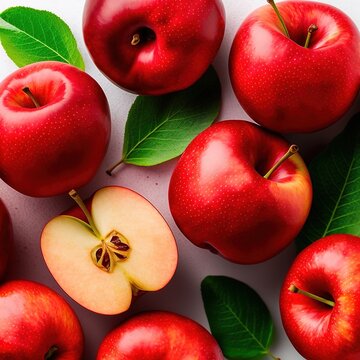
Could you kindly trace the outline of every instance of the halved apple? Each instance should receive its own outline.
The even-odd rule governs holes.
[[[41,236],[41,248],[46,263],[54,278],[67,294],[84,307],[92,311],[103,314],[116,314],[126,311],[130,306],[133,298],[140,291],[155,291],[164,287],[171,279],[176,269],[178,257],[177,246],[173,235],[166,221],[152,204],[139,194],[127,188],[113,186],[100,189],[89,200],[91,215],[88,210],[75,191],[69,192],[82,209],[88,222],[83,221],[80,216],[61,215],[51,220],[45,227]],[[72,209],[68,214],[77,214]]]

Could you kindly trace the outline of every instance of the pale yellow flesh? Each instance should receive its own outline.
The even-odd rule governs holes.
[[[147,201],[134,192],[125,188],[119,188],[111,187],[99,190],[94,197],[92,207],[92,212],[95,223],[100,233],[104,236],[110,233],[114,227],[118,230],[129,240],[130,250],[129,258],[125,261],[121,263],[121,267],[127,275],[130,281],[138,288],[142,290],[153,291],[162,288],[169,280],[169,273],[173,274],[177,264],[177,250],[175,241],[172,233],[169,227],[157,210]]]
[[[47,224],[42,234],[41,243],[42,252],[46,263],[55,279],[67,294],[87,309],[104,314],[115,314],[125,311],[129,308],[132,298],[132,291],[129,282],[124,274],[118,266],[113,273],[106,273],[95,266],[90,255],[92,249],[99,244],[99,240],[84,226],[74,218],[65,216],[60,216],[55,218]]]
[[[145,199],[138,194],[128,189],[117,187],[109,187],[99,190],[94,196],[92,202],[92,215],[97,228],[103,238],[115,230],[124,235],[128,240],[130,248],[128,260],[117,262],[113,272],[108,273],[95,266],[91,258],[91,249],[102,243],[83,222],[68,216],[59,216],[48,223],[42,232],[41,243],[43,255],[51,273],[65,292],[81,305],[95,312],[106,314],[116,314],[126,311],[130,306],[132,299],[132,286],[140,290],[151,291],[158,290],[165,286],[174,274],[177,263],[177,250],[175,240],[171,231],[166,222],[154,207]]]

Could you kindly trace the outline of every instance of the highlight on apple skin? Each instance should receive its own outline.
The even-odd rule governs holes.
[[[63,63],[50,61],[35,63],[18,69],[0,83],[0,176],[9,186],[26,195],[40,197],[59,195],[84,185],[92,179],[100,165],[107,150],[111,127],[109,106],[104,93],[96,81],[89,75],[73,66]]]
[[[176,223],[185,236],[197,246],[212,250],[230,261],[243,264],[251,264],[264,261],[274,256],[292,242],[303,226],[308,215],[312,200],[312,187],[310,177],[305,164],[299,154],[295,154],[279,165],[284,155],[289,154],[289,144],[278,136],[252,123],[240,120],[227,120],[214,124],[196,137],[187,148],[181,157],[171,177],[169,188],[169,207]]]
[[[147,359],[147,360],[170,359],[224,360],[224,358],[220,348],[213,336],[201,325],[190,319],[174,313],[163,311],[152,311],[139,314],[127,320],[107,335],[100,345],[96,360],[116,360],[122,358],[129,360]]]
[[[73,190],[71,195],[81,208],[83,215],[76,208],[51,220],[44,228],[41,237],[41,250],[48,268],[58,283],[68,295],[85,308],[101,314],[117,314],[127,311],[136,296],[145,292],[160,290],[170,281],[176,269],[178,258],[177,245],[170,228],[162,216],[150,202],[136,192],[122,187],[113,186],[100,189],[87,201],[87,207]]]
[[[349,234],[333,234],[316,241],[303,250],[296,258],[288,271],[281,290],[280,299],[280,310],[283,326],[290,340],[298,352],[308,360],[354,360],[360,358],[360,324],[359,320],[360,302],[360,238]]]
[[[283,133],[305,133],[317,131],[329,126],[341,118],[350,108],[360,90],[360,35],[355,23],[344,13],[331,5],[310,1],[282,1],[277,6],[285,25],[283,29],[274,9],[268,4],[255,10],[241,24],[233,41],[229,58],[229,73],[233,89],[242,107],[253,120],[266,128]],[[310,31],[311,38],[306,46],[308,35]]]
[[[143,95],[159,95],[185,89],[197,81],[205,72],[210,65],[218,51],[224,35],[225,25],[225,11],[221,0],[149,0],[145,1],[119,0],[115,2],[111,0],[86,0],[83,17],[83,29],[84,39],[91,56],[98,68],[113,82],[126,90]]]
[[[0,286],[0,358],[18,360],[50,359],[65,360],[82,360],[84,340],[81,326],[75,313],[63,298],[51,289],[45,286],[32,281],[16,280],[7,282]]]

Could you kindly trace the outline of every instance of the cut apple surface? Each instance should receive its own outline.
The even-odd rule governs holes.
[[[104,314],[116,314],[126,311],[130,306],[133,298],[140,291],[155,291],[164,287],[172,277],[176,268],[178,256],[175,239],[168,225],[156,208],[140,195],[129,189],[114,186],[102,188],[94,194],[91,200],[91,214],[87,214],[89,223],[68,215],[61,215],[53,219],[45,226],[41,238],[41,248],[46,263],[50,271],[63,290],[77,302],[92,311]]]

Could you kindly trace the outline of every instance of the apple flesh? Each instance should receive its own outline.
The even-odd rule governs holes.
[[[90,199],[90,211],[87,215],[89,223],[71,215],[62,215],[55,218],[46,225],[41,235],[41,248],[46,264],[55,279],[67,294],[84,307],[95,312],[105,314],[117,314],[125,311],[129,308],[134,296],[143,291],[155,291],[164,287],[171,279],[176,269],[178,256],[176,242],[170,229],[160,213],[143,197],[131,190],[121,187],[114,187],[101,188]]]
[[[312,197],[312,187],[307,169],[299,154],[295,154],[287,160],[267,179],[263,177],[287,151],[289,147],[285,140],[249,122],[238,120],[227,120],[213,125],[204,131],[193,140],[182,155],[171,177],[169,188],[169,201],[170,209],[176,223],[185,236],[197,246],[210,249],[231,261],[244,264],[251,264],[266,260],[277,254],[293,240],[302,227],[309,213]]]
[[[97,66],[108,78],[121,87],[132,92],[147,95],[158,95],[184,89],[191,85],[202,76],[210,65],[220,46],[224,34],[225,22],[224,9],[221,0],[203,0],[199,1],[185,0],[180,1],[172,0],[149,0],[145,1],[121,0],[115,2],[111,0],[86,0],[83,18],[83,29],[84,39],[92,58]]]
[[[302,251],[297,257],[289,270],[282,287],[280,298],[280,310],[284,328],[290,340],[299,353],[308,360],[354,360],[360,358],[360,324],[359,320],[360,314],[360,238],[352,235],[337,234],[325,237],[315,242]],[[334,307],[302,294],[300,291],[306,291],[311,294],[334,303]],[[294,288],[301,289],[294,293]]]
[[[107,335],[101,344],[97,356],[97,360],[116,360],[122,358],[129,360],[145,359],[150,360],[183,359],[212,360],[223,360],[224,358],[220,348],[216,341],[208,331],[196,322],[183,316],[174,313],[162,311],[153,311],[139,314],[129,319]]]
[[[32,360],[36,359],[57,360],[81,360],[83,351],[83,335],[81,326],[75,314],[68,304],[56,293],[47,287],[34,282],[17,280],[8,282],[0,286],[0,359],[11,359]]]
[[[10,216],[4,204],[0,198],[0,279],[2,278],[8,265],[9,257],[13,241],[12,230],[12,225],[11,221]]]
[[[229,59],[229,73],[234,91],[242,107],[254,121],[274,131],[285,133],[292,132],[305,133],[320,130],[334,123],[348,110],[358,94],[360,83],[360,35],[356,26],[348,16],[338,9],[327,4],[309,1],[286,1],[278,3],[278,7],[289,33],[290,39],[285,35],[275,12],[269,4],[257,9],[247,17],[238,30],[233,42]],[[309,27],[313,24],[319,29],[313,33],[308,48],[304,47]]]
[[[26,66],[14,72],[0,84],[0,176],[9,186],[26,195],[43,197],[61,194],[84,185],[94,176],[101,163],[106,151],[110,134],[110,113],[108,103],[104,93],[96,81],[84,72],[70,65],[58,62],[41,62]]]

